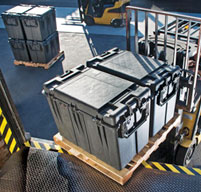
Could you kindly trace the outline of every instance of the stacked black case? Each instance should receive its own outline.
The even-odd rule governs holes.
[[[38,6],[33,8],[32,9],[25,12],[21,17],[22,24],[24,29],[27,40],[42,41],[43,41],[46,39],[52,34],[56,32],[56,22],[55,9],[52,7],[42,6]]]
[[[127,51],[122,51],[117,48],[115,48],[99,56],[95,57],[87,62],[87,66],[103,71],[108,73],[136,83],[142,86],[150,88],[152,96],[151,104],[150,123],[150,136],[154,136],[174,115],[177,94],[179,86],[180,72],[180,67],[178,66],[173,67],[173,66],[165,64],[163,62]]]
[[[44,84],[44,91],[47,97],[51,110],[60,133],[67,139],[103,161],[117,169],[121,169],[126,166],[133,157],[137,153],[148,143],[149,134],[150,92],[148,88],[140,86],[135,83],[126,80],[104,72],[94,69],[80,66],[59,77],[57,77],[49,81]]]
[[[42,63],[46,64],[58,54],[60,50],[59,46],[59,42],[58,33],[56,30],[56,24],[55,9],[54,7],[44,6],[20,5],[2,13],[2,17],[9,36],[9,42],[11,46],[15,59],[21,61],[27,61],[37,63]],[[24,53],[24,57],[22,53]]]
[[[9,38],[15,39],[19,39],[22,40],[26,39],[25,37],[24,30],[22,26],[21,19],[21,15],[28,11],[34,7],[33,5],[19,5],[6,11],[1,14],[3,20],[5,25],[5,27],[7,31]]]

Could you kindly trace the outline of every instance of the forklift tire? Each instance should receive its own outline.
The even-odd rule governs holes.
[[[116,28],[119,27],[121,27],[123,23],[121,19],[114,19],[111,21],[111,25]]]
[[[196,144],[195,142],[191,142],[193,143],[187,148],[183,147],[179,145],[177,151],[175,161],[176,164],[186,166],[189,164],[192,158],[193,154],[195,150]]]
[[[84,20],[85,20],[86,25],[90,26],[95,24],[93,17],[92,17],[88,15],[86,15]]]

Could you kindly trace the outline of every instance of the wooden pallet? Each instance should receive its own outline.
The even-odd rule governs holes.
[[[131,177],[133,173],[142,162],[147,160],[150,156],[159,146],[162,142],[166,139],[167,135],[173,128],[178,126],[181,120],[181,116],[177,114],[176,114],[174,118],[168,122],[168,124],[162,128],[162,130],[149,140],[148,144],[136,155],[134,157],[132,160],[124,169],[120,170],[120,171],[114,168],[95,157],[67,140],[58,133],[54,136],[54,140],[56,144],[57,144],[66,151],[70,154],[76,157],[84,162],[115,181],[122,185],[124,185]]]
[[[30,67],[43,67],[44,69],[48,69],[53,65],[59,60],[63,60],[64,58],[64,51],[59,52],[61,53],[57,53],[59,54],[52,59],[52,60],[47,63],[38,63],[23,61],[14,60],[14,64],[17,65],[22,65]]]

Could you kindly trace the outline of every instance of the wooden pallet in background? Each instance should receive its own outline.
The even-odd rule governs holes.
[[[131,177],[133,173],[143,161],[146,161],[150,156],[159,146],[166,139],[167,135],[173,128],[178,126],[180,124],[181,120],[181,115],[176,114],[174,118],[168,122],[168,124],[163,127],[154,137],[150,138],[150,139],[147,145],[136,155],[134,157],[127,165],[124,169],[120,170],[120,171],[114,168],[95,157],[74,144],[67,140],[58,133],[54,136],[54,140],[56,144],[57,144],[66,151],[70,154],[76,157],[82,161],[105,175],[110,178],[122,185],[124,185]]]
[[[14,64],[17,65],[22,65],[30,67],[41,67],[45,69],[48,69],[53,65],[59,60],[61,60],[61,62],[64,58],[64,51],[62,51],[50,61],[47,63],[38,63],[23,61],[14,60]]]

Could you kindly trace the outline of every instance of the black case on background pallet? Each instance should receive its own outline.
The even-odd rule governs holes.
[[[8,40],[14,56],[15,60],[22,61],[30,61],[30,57],[27,49],[26,41],[24,40],[15,39],[9,38]]]
[[[149,121],[150,89],[138,85],[134,83],[95,69],[85,68],[84,66],[80,66],[59,77],[57,77],[49,81],[44,84],[44,92],[47,97],[54,118],[61,135],[70,141],[117,169],[123,169],[134,156],[138,152],[148,143],[149,133]]]
[[[37,6],[30,10],[21,16],[22,24],[26,35],[26,39],[29,40],[43,41],[44,40],[50,35],[56,31],[56,22],[55,9],[54,7],[44,6]]]
[[[33,5],[19,5],[2,13],[1,15],[5,25],[6,31],[7,29],[8,36],[9,38],[20,39],[25,39],[24,31],[21,23],[20,16],[34,7]]]
[[[122,51],[117,48],[115,48],[103,54],[92,59],[87,62],[87,66],[103,71],[139,84],[139,85],[148,87],[151,89],[152,97],[151,103],[150,122],[150,136],[155,135],[174,115],[177,94],[179,85],[180,71],[179,65],[174,67],[169,65],[163,64],[163,62],[144,56],[138,54],[134,54],[129,51]]]
[[[46,39],[47,40],[41,41],[29,41],[25,42],[27,43],[28,50],[30,54],[31,61],[35,63],[47,63],[56,56],[59,52],[60,51],[59,42],[58,32],[55,32]]]

